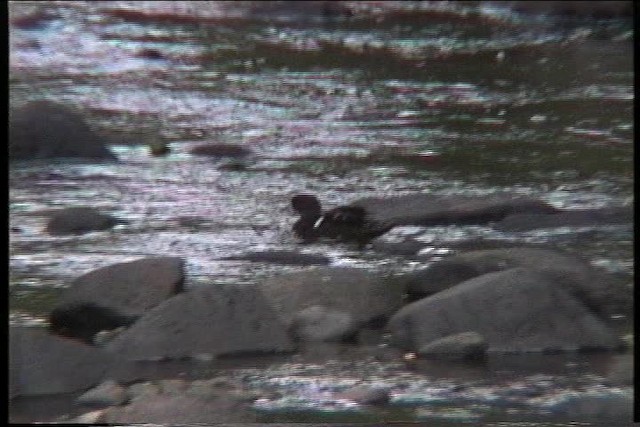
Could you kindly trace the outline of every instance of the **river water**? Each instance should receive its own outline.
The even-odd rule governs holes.
[[[563,209],[627,206],[633,204],[633,25],[626,16],[521,15],[500,2],[229,2],[26,1],[10,3],[10,98],[12,105],[44,98],[83,109],[92,128],[109,138],[120,163],[22,162],[9,165],[10,273],[10,323],[39,325],[71,279],[98,267],[151,255],[183,256],[187,263],[188,285],[195,283],[256,283],[275,272],[302,268],[219,259],[251,250],[298,250],[331,256],[332,265],[348,265],[387,273],[401,273],[426,265],[431,260],[400,257],[338,244],[299,245],[289,231],[295,219],[289,205],[290,196],[303,191],[318,194],[325,205],[333,206],[366,196],[426,192],[442,195],[486,195],[505,191],[539,198]],[[527,364],[515,363],[508,380],[489,375],[463,387],[477,391],[464,399],[448,390],[469,379],[454,368],[442,380],[391,362],[359,366],[353,360],[295,364],[284,358],[261,368],[243,368],[236,372],[256,387],[276,387],[283,398],[254,404],[267,421],[366,421],[381,415],[323,399],[322,390],[344,386],[338,378],[366,381],[376,378],[394,390],[389,419],[478,423],[482,420],[533,420],[546,415],[557,401],[582,392],[630,396],[632,389],[602,385],[608,361],[577,356]],[[456,241],[477,237],[515,242],[548,244],[582,256],[596,266],[627,278],[633,286],[633,227],[561,228],[504,234],[481,227],[437,227],[423,230],[424,236],[437,243],[438,253],[447,253]],[[93,206],[129,221],[113,230],[70,237],[52,237],[43,232],[46,210],[77,205]],[[193,146],[205,143],[239,143],[253,151],[240,168],[228,168],[229,159],[198,157],[188,153]],[[495,393],[549,380],[550,386],[538,396],[494,409]],[[148,144],[168,142],[172,153],[165,157],[151,157]]]

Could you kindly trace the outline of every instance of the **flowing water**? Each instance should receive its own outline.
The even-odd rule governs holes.
[[[54,1],[10,3],[10,104],[44,98],[81,108],[93,128],[110,139],[119,163],[43,162],[12,162],[9,173],[10,271],[10,323],[39,325],[71,279],[96,268],[151,255],[181,256],[186,260],[188,283],[256,283],[275,272],[304,268],[220,259],[251,250],[298,250],[331,256],[332,265],[348,265],[388,273],[401,273],[426,265],[429,260],[395,256],[339,244],[299,245],[289,231],[295,219],[289,205],[290,196],[302,192],[316,193],[328,207],[366,196],[426,192],[442,195],[486,195],[504,191],[540,198],[564,209],[627,206],[633,204],[633,25],[626,16],[523,15],[497,2],[201,2]],[[393,391],[391,419],[457,421],[536,419],[556,399],[569,398],[579,391],[630,396],[631,388],[606,387],[592,358],[547,360],[559,370],[549,374],[518,367],[508,385],[490,375],[474,386],[464,385],[459,371],[442,380],[388,363],[361,366],[352,361],[336,367],[280,361],[266,367],[241,372],[254,387],[278,387],[281,399],[257,401],[254,409],[273,421],[364,421],[383,415],[327,400],[321,392],[344,385],[338,379],[386,383]],[[596,266],[633,280],[632,226],[618,226],[566,228],[501,234],[485,227],[438,227],[419,231],[445,253],[455,241],[480,237],[515,242],[548,244],[582,256]],[[70,237],[49,237],[43,230],[46,210],[86,204],[129,221],[112,230]],[[238,143],[254,151],[240,166],[226,159],[189,155],[190,148],[203,143]],[[551,382],[534,400],[494,409],[495,395],[511,390],[518,383]],[[168,143],[172,153],[165,157],[151,157],[148,144]]]

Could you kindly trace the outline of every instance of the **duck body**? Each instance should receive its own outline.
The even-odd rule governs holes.
[[[303,194],[292,197],[292,208],[301,215],[293,227],[294,233],[305,242],[312,242],[322,238],[327,238],[342,241],[354,241],[362,245],[387,231],[392,227],[377,223],[369,218],[366,211],[363,207],[347,205],[338,207],[323,213],[319,202],[316,197],[312,195]]]

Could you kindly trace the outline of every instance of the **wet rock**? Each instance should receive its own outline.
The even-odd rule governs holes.
[[[515,247],[503,249],[473,251],[443,259],[422,270],[410,273],[401,278],[409,294],[414,300],[440,292],[466,280],[488,273],[519,267],[525,267],[542,273],[560,285],[590,309],[608,319],[612,314],[631,313],[631,290],[618,278],[592,267],[589,263],[574,255],[555,250],[523,247]]]
[[[334,395],[338,399],[343,399],[350,400],[363,405],[384,405],[388,403],[390,399],[389,391],[383,388],[377,387],[361,386],[357,386]]]
[[[300,311],[293,317],[290,330],[294,338],[300,341],[309,342],[320,342],[343,341],[353,337],[357,331],[357,327],[351,315],[342,311],[330,309],[326,307],[316,305],[307,308]]]
[[[324,255],[308,254],[291,251],[266,251],[262,252],[249,252],[244,254],[231,256],[222,258],[224,260],[245,260],[253,262],[261,262],[288,265],[325,265],[330,263],[330,259]]]
[[[74,392],[84,390],[98,384],[109,367],[113,365],[117,360],[115,356],[97,348],[85,345],[79,342],[48,334],[44,328],[11,327],[9,333],[9,383],[10,397],[21,396],[32,396]]]
[[[69,288],[64,294],[58,307],[73,303],[91,303],[104,307],[108,307],[122,314],[130,316],[138,316],[149,310],[173,295],[182,291],[184,280],[184,263],[182,259],[177,257],[151,257],[128,262],[111,265],[92,271],[74,280]]]
[[[267,279],[260,285],[260,289],[267,299],[270,305],[276,309],[286,325],[290,326],[294,318],[300,311],[313,306],[322,306],[329,310],[338,311],[351,315],[353,320],[358,327],[379,323],[395,312],[402,304],[402,288],[394,286],[384,278],[359,269],[346,267],[319,267],[314,269],[300,272],[287,273]]]
[[[106,423],[144,423],[173,424],[202,423],[211,424],[223,422],[255,422],[255,417],[242,403],[235,399],[222,396],[218,396],[205,398],[196,396],[182,395],[171,396],[167,395],[159,395],[137,400],[126,406],[109,408],[105,413]]]
[[[107,147],[107,140],[101,137],[91,130],[81,115],[68,107],[54,102],[42,100],[28,103],[10,112],[9,121],[9,151],[11,160],[25,160],[59,158],[82,158],[98,160],[116,160],[115,156]]]
[[[93,231],[105,230],[124,222],[109,215],[103,214],[94,208],[86,207],[70,207],[58,211],[52,214],[46,226],[46,232],[53,236],[57,236],[75,234],[81,234]]]
[[[535,214],[525,213],[509,215],[494,225],[495,228],[502,231],[524,231],[543,228],[564,227],[580,227],[613,224],[631,224],[633,221],[633,208],[607,208],[605,209],[581,210],[566,211],[553,214]]]
[[[485,358],[488,345],[483,336],[475,332],[464,332],[448,336],[433,341],[418,348],[418,355],[425,357],[432,357],[449,360],[477,360]]]
[[[87,391],[76,399],[76,403],[84,406],[101,407],[116,406],[121,405],[127,402],[129,398],[126,388],[112,380],[107,380],[94,388]]]
[[[215,356],[242,353],[262,353],[285,352],[293,350],[293,346],[287,335],[285,326],[280,322],[275,313],[267,304],[261,294],[254,287],[222,286],[212,285],[191,290],[175,296],[147,313],[131,327],[116,337],[104,348],[131,360],[174,359],[209,353]]]
[[[200,155],[216,157],[245,157],[252,153],[252,151],[242,145],[232,144],[208,144],[204,145],[201,145],[194,147],[189,152],[194,155]]]
[[[618,349],[621,341],[612,330],[555,280],[539,272],[522,268],[513,269],[487,274],[468,280],[453,287],[405,306],[389,320],[387,328],[392,334],[392,343],[403,349],[414,351],[431,342],[446,336],[468,331],[475,331],[485,337],[489,345],[489,351],[508,352],[574,351],[581,349]]]
[[[376,197],[360,199],[350,204],[350,206],[358,206],[364,208],[371,220],[381,224],[404,225],[423,225],[428,226],[458,224],[484,224],[501,220],[507,216],[518,213],[557,213],[558,209],[540,200],[504,194],[482,197],[460,196],[437,196],[426,194],[409,194],[395,197]]]
[[[131,325],[137,318],[137,316],[129,316],[108,307],[104,307],[93,303],[71,303],[58,306],[49,314],[49,331],[54,334],[69,337],[76,338],[88,344],[93,344],[95,335],[102,331],[108,331],[116,329],[120,327]]]

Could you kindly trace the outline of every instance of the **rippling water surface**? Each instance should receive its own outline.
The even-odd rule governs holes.
[[[350,265],[392,273],[414,269],[427,263],[341,245],[307,245],[301,249],[289,232],[295,219],[288,204],[296,192],[317,193],[328,207],[366,196],[411,193],[483,195],[506,191],[540,198],[562,208],[614,207],[633,204],[633,33],[631,19],[612,17],[597,19],[519,14],[489,2],[331,2],[331,8],[322,2],[205,2],[50,1],[10,3],[10,95],[12,105],[43,98],[69,104],[83,110],[93,128],[111,139],[119,164],[92,164],[61,162],[12,163],[10,171],[10,321],[16,324],[39,323],[70,280],[97,267],[150,255],[174,255],[186,258],[189,283],[256,283],[263,277],[290,267],[219,259],[249,250],[282,249],[328,254],[334,265]],[[454,241],[476,236],[526,243],[548,243],[585,257],[595,265],[633,279],[632,230],[628,225],[595,228],[561,229],[506,234],[479,227],[446,227],[421,231],[445,250]],[[75,205],[91,205],[130,222],[113,230],[72,237],[51,237],[43,232],[46,210]],[[194,145],[212,142],[241,144],[254,151],[241,170],[225,168],[229,160],[193,156],[188,152]],[[293,393],[291,402],[261,402],[258,409],[280,413],[308,407]],[[165,158],[151,157],[147,144],[163,141],[171,145],[172,153]],[[404,419],[438,416],[424,408],[404,414]],[[477,412],[462,412],[462,419],[477,420]],[[262,382],[275,381],[266,370]],[[406,396],[399,390],[391,403]],[[355,375],[367,376],[364,370],[354,368]],[[404,374],[395,373],[396,386]]]

